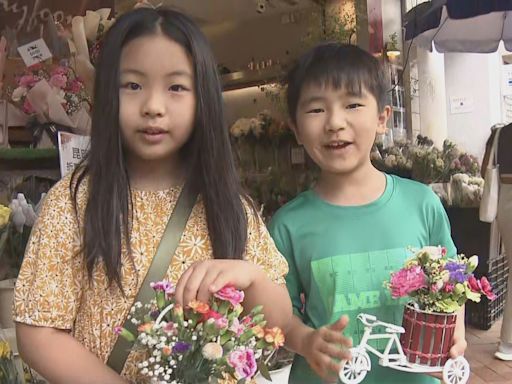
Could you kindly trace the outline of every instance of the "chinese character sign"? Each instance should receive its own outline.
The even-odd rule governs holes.
[[[58,139],[60,162],[61,176],[64,177],[69,172],[73,170],[84,158],[89,148],[90,138],[89,136],[83,136],[61,131],[58,134]]]

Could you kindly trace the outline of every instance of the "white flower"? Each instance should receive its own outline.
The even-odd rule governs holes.
[[[222,357],[223,353],[223,350],[221,345],[217,343],[213,342],[212,342],[205,344],[202,350],[202,354],[205,359],[210,360],[216,360]]]
[[[28,90],[26,87],[20,86],[13,91],[12,95],[12,99],[14,102],[18,102],[22,99],[21,98],[27,95]]]
[[[426,246],[422,248],[421,251],[426,252],[427,252],[432,260],[436,260],[442,258],[443,254],[443,248],[440,246]]]

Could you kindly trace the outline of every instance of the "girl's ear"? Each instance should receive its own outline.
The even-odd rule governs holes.
[[[288,118],[287,123],[290,128],[293,132],[295,136],[296,140],[299,145],[302,145],[301,138],[300,140],[300,135],[297,128],[296,124],[293,123],[292,119]]]
[[[386,133],[387,127],[387,123],[391,115],[391,107],[388,105],[386,105],[381,112],[380,112],[378,117],[377,134],[382,134]]]

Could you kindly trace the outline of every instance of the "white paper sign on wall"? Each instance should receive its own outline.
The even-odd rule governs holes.
[[[89,150],[90,138],[89,136],[83,136],[61,131],[58,134],[58,143],[60,159],[61,176],[63,177],[77,166]]]
[[[451,96],[450,99],[450,113],[453,114],[471,113],[474,109],[474,102],[473,97],[469,96]]]
[[[18,47],[18,51],[20,54],[26,66],[29,67],[40,62],[42,62],[52,57],[52,55],[48,47],[43,39],[38,39],[22,46]]]

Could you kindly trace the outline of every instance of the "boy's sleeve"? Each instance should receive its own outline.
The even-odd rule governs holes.
[[[70,197],[68,177],[57,184],[48,193],[43,202],[39,216],[32,230],[16,285],[14,299],[14,321],[36,326],[42,326],[68,330],[72,329],[79,305],[82,288],[83,265],[82,258],[79,254],[80,244],[80,239],[77,221]]]
[[[432,192],[432,197],[429,209],[429,225],[430,245],[435,246],[439,245],[445,247],[449,257],[453,257],[457,255],[457,250],[451,236],[451,228],[448,216],[438,196]]]
[[[278,218],[276,217],[269,223],[269,231],[278,249],[288,262],[289,271],[286,277],[286,284],[292,303],[294,314],[302,319],[303,317],[303,304],[300,296],[304,293],[294,256],[289,233],[284,224],[280,223]]]

